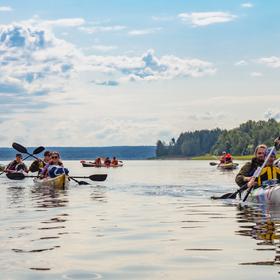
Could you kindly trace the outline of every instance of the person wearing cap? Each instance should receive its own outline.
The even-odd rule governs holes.
[[[50,158],[51,152],[49,151],[45,151],[44,153],[44,157],[41,161],[41,159],[37,159],[33,161],[29,168],[30,171],[33,172],[38,172],[36,171],[40,172],[50,160]]]
[[[250,162],[245,163],[245,164],[240,170],[236,176],[235,179],[236,184],[240,187],[244,186],[244,184],[248,183],[253,175],[256,169],[262,165],[264,161],[265,157],[265,154],[267,147],[265,144],[261,144],[257,146],[254,153],[254,156]]]
[[[273,183],[276,181],[280,180],[280,168],[276,166],[274,166],[274,162],[276,158],[276,152],[277,151],[273,150],[268,160],[266,165],[262,170],[259,176],[260,177],[254,178],[256,179],[252,178],[247,184],[249,188],[258,186],[259,187],[263,185],[269,185]],[[265,157],[267,157],[270,153],[272,148],[268,148],[265,153]]]
[[[22,159],[22,155],[20,154],[16,154],[15,160],[14,160],[8,164],[6,168],[5,167],[5,172],[24,172],[28,173],[28,169],[26,165],[23,163]]]

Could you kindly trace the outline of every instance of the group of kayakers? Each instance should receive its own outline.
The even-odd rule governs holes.
[[[97,167],[101,167],[103,165],[108,166],[106,167],[113,166],[118,166],[119,162],[119,160],[114,156],[111,160],[109,157],[103,158],[99,157],[94,160],[93,164]]]
[[[23,161],[22,156],[20,153],[16,154],[15,160],[14,160],[7,165],[4,171],[8,173],[15,172],[22,172],[26,173],[31,172],[38,172],[38,177],[43,178],[49,177],[53,178],[59,175],[64,174],[68,174],[69,170],[63,166],[59,153],[55,151],[46,151],[45,150],[43,159],[39,159],[39,158],[33,161],[29,168],[26,165]]]

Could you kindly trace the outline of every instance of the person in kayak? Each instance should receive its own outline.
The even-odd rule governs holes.
[[[265,144],[261,144],[257,146],[254,153],[254,156],[250,162],[245,163],[245,164],[240,170],[236,176],[235,179],[236,184],[240,187],[244,186],[244,184],[249,182],[255,171],[255,170],[263,164],[265,158],[265,154],[267,147]]]
[[[96,167],[101,167],[102,164],[101,159],[100,157],[99,157],[95,159],[94,163]]]
[[[112,158],[111,165],[114,166],[118,166],[119,163],[116,157],[115,156]]]
[[[48,177],[53,178],[58,176],[62,174],[66,174],[66,176],[69,172],[69,171],[66,167],[65,169],[61,160],[60,155],[58,152],[52,152],[50,157],[50,161],[46,164],[41,173],[40,176],[42,178]]]
[[[274,162],[276,158],[276,154],[275,149],[270,156],[265,167],[262,170],[258,178],[253,178],[247,183],[248,188],[255,187],[259,186],[257,187],[268,185],[272,185],[279,181],[280,179],[280,168],[276,166],[274,166]],[[265,157],[267,157],[271,151],[271,148],[267,148],[265,153]]]
[[[41,173],[42,170],[45,166],[50,160],[51,152],[49,151],[45,151],[44,153],[44,157],[41,161],[41,159],[37,159],[33,161],[29,168],[30,171],[33,172],[37,172]]]
[[[226,151],[223,151],[221,157],[220,155],[220,159],[218,160],[220,160],[220,164],[224,164],[225,163],[226,155],[227,154]]]
[[[111,165],[111,161],[109,157],[106,157],[104,161],[104,165],[107,167],[109,167]]]
[[[15,160],[14,160],[8,164],[4,171],[7,172],[24,172],[28,173],[29,170],[28,170],[27,166],[23,163],[22,159],[22,155],[20,154],[16,154]]]

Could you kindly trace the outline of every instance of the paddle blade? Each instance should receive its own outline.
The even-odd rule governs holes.
[[[23,146],[19,144],[14,142],[13,144],[12,142],[12,146],[13,148],[21,153],[28,153],[27,149]]]
[[[25,176],[23,173],[19,172],[16,172],[12,173],[7,173],[6,175],[9,179],[14,180],[22,180],[26,177]]]
[[[214,166],[218,164],[219,163],[213,162],[208,163],[212,166]]]
[[[107,174],[93,174],[95,175],[90,175],[89,178],[90,180],[95,181],[105,181],[107,177]]]
[[[89,183],[85,181],[79,181],[78,184],[81,185],[89,185]]]
[[[227,193],[219,197],[213,196],[210,198],[214,200],[221,199],[234,199],[236,198],[236,194],[238,193]]]
[[[35,154],[33,155],[38,154],[45,150],[46,149],[42,146],[40,146],[35,149],[34,150],[32,154]]]
[[[34,161],[33,161],[29,168],[29,171],[33,173],[34,172],[38,172],[40,170],[39,166],[39,162],[40,161],[36,160]]]

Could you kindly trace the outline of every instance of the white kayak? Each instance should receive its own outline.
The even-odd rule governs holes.
[[[275,185],[263,187],[260,187],[253,190],[252,190],[247,199],[247,201],[253,202],[256,203],[263,203],[276,204],[280,204],[280,184]],[[243,193],[243,197],[246,195],[247,191],[246,191],[244,192]]]
[[[38,178],[34,178],[34,182],[35,186],[40,187],[51,187],[57,189],[63,189],[69,186],[69,178],[65,173],[54,178],[44,178],[42,179]]]

